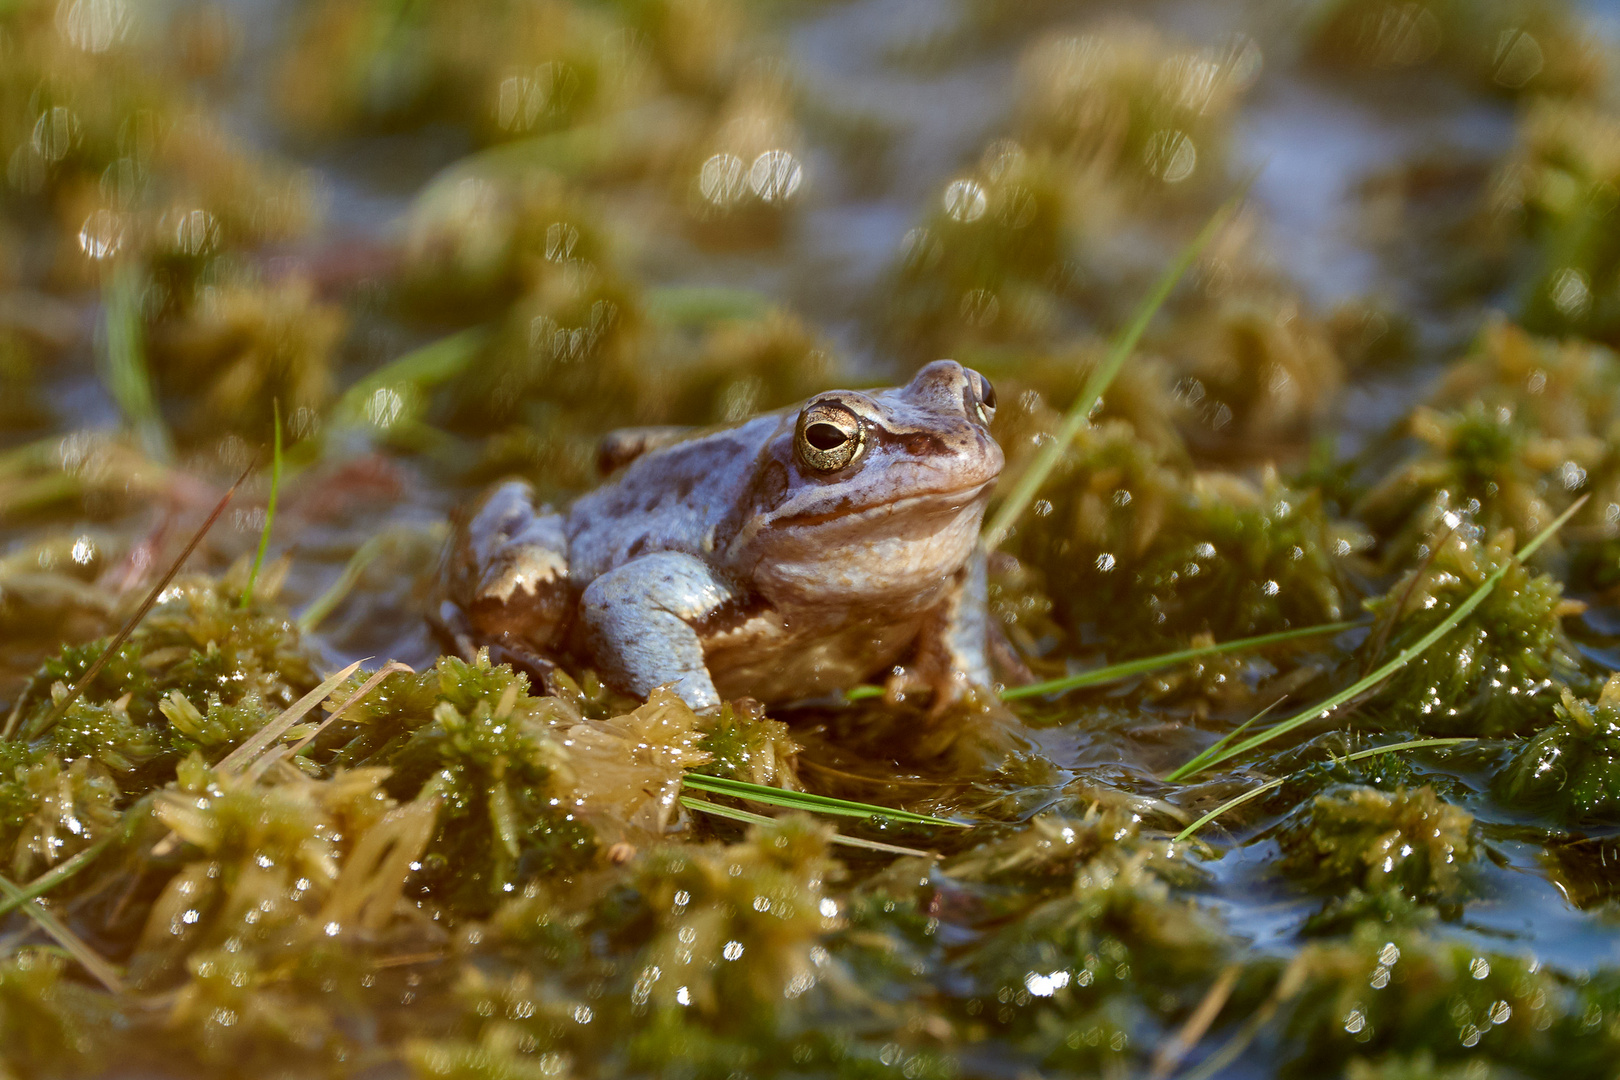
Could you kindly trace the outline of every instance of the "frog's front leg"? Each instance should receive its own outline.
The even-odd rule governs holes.
[[[721,704],[704,660],[703,647],[695,625],[727,602],[738,598],[736,590],[695,557],[679,552],[661,552],[638,557],[594,579],[584,591],[578,611],[588,651],[605,669],[609,680],[642,697],[658,686],[672,685],[675,693],[696,710]]]

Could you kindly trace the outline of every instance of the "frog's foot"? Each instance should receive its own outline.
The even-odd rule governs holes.
[[[987,608],[985,557],[977,552],[959,574],[946,600],[931,614],[918,633],[910,663],[894,668],[886,682],[886,699],[896,703],[913,692],[926,691],[933,694],[928,716],[931,721],[975,696],[995,701],[987,652],[990,618]]]
[[[506,664],[527,675],[532,688],[546,688],[548,692],[560,667],[551,660],[535,652],[523,643],[507,637],[491,639],[474,631],[465,614],[455,603],[444,601],[437,612],[429,616],[429,623],[448,651],[470,663],[475,662],[480,651],[487,650],[490,661],[497,664]]]

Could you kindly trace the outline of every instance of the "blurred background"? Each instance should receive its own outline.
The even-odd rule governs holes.
[[[1016,470],[1070,399],[1104,339],[1215,207],[1244,189],[1252,196],[1173,301],[1105,408],[1130,422],[1141,467],[1221,470],[1253,500],[1268,466],[1303,475],[1347,508],[1397,460],[1362,462],[1361,490],[1333,470],[1399,421],[1437,372],[1501,310],[1531,331],[1611,341],[1620,331],[1620,246],[1603,223],[1620,179],[1620,115],[1613,110],[1614,5],[1557,0],[1174,0],[1114,4],[1096,0],[474,0],[454,4],[412,0],[0,0],[0,577],[0,700],[57,644],[102,633],[115,594],[175,549],[223,485],[267,447],[278,410],[288,444],[288,488],[272,551],[291,556],[284,599],[306,612],[332,660],[387,654],[421,664],[437,651],[419,619],[449,506],[495,476],[520,472],[558,499],[593,484],[595,438],[619,424],[731,422],[835,384],[884,385],[945,354],[978,366],[1004,386],[998,431]],[[203,555],[221,568],[253,548],[264,520],[264,479],[238,500]],[[1397,550],[1410,507],[1373,502],[1359,516],[1386,514],[1377,543]]]

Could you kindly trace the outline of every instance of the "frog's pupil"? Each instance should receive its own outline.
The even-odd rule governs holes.
[[[808,443],[817,450],[826,451],[836,448],[848,439],[848,435],[834,425],[827,423],[814,423],[807,426],[805,430],[805,438]]]
[[[994,410],[997,405],[997,397],[993,386],[988,380],[981,377],[981,401],[985,407]]]

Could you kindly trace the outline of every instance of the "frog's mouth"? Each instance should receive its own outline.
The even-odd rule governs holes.
[[[919,514],[930,516],[954,516],[970,510],[982,513],[997,477],[953,487],[921,491],[898,499],[874,500],[859,505],[846,497],[832,504],[776,516],[771,522],[772,528],[812,528],[833,523],[868,523],[888,518],[903,517],[909,518]]]

